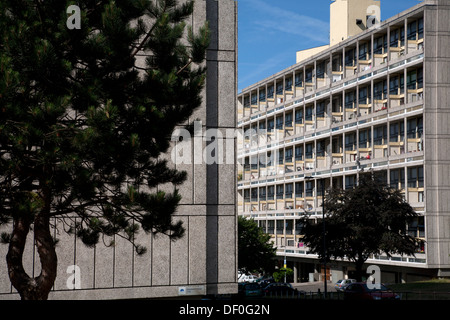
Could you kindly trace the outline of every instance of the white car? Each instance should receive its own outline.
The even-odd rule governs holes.
[[[346,286],[352,283],[356,282],[356,280],[354,279],[340,279],[342,280],[338,280],[335,285],[335,289],[338,291],[343,291]]]
[[[238,282],[239,283],[245,282],[252,283],[256,281],[257,279],[257,277],[252,275],[241,275],[241,277],[239,277]]]

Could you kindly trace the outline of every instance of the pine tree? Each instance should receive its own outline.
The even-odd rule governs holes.
[[[145,254],[145,248],[134,241],[136,233],[141,230],[147,233],[163,233],[175,240],[183,236],[184,227],[172,217],[181,198],[176,188],[186,179],[186,173],[171,168],[161,157],[170,148],[170,136],[176,126],[185,123],[201,103],[201,95],[205,82],[205,53],[210,41],[207,24],[194,32],[185,22],[193,13],[194,1],[158,0],[101,0],[73,1],[49,0],[1,0],[0,7],[0,223],[11,227],[10,232],[2,234],[2,241],[9,245],[7,260],[9,278],[23,299],[47,299],[56,277],[57,259],[50,224],[55,219],[67,225],[66,231],[75,235],[88,246],[95,246],[102,236],[118,235],[132,242],[138,254]],[[22,260],[26,239],[31,229],[43,272],[33,279],[25,271]],[[81,13],[80,29],[69,29],[66,24],[69,15],[66,11],[69,5],[78,5]],[[173,192],[154,191],[159,184],[173,184]],[[148,53],[145,64],[137,64],[137,56]],[[68,217],[77,217],[75,225]]]

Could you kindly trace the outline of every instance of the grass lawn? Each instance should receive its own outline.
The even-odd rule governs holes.
[[[398,293],[402,293],[402,299],[413,300],[450,300],[450,279],[437,279],[433,280],[423,281],[401,284],[396,284],[388,285],[389,288]]]

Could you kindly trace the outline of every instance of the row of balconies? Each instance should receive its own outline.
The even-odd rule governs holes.
[[[263,148],[271,146],[273,135],[269,133],[264,133],[254,136],[246,137],[243,141],[243,145],[238,145],[238,156],[244,155],[242,162],[243,166],[243,180],[249,180],[261,177],[315,169],[330,168],[350,163],[369,161],[390,157],[407,156],[414,152],[422,152],[424,148],[423,141],[423,116],[412,117],[390,122],[386,124],[339,133],[338,131],[333,132],[331,137],[317,138],[309,142],[300,141],[291,146],[283,147],[273,150]],[[246,150],[258,150],[256,155],[246,155]],[[282,141],[282,139],[276,139],[272,141]]]
[[[285,181],[258,185],[251,185],[247,188],[240,188],[238,192],[238,212],[280,211],[290,210],[297,211],[314,211],[321,207],[321,202],[323,191],[331,187],[336,188],[343,188],[347,189],[355,187],[357,183],[357,174],[347,174],[345,175],[336,175],[332,177],[326,177],[322,179],[305,179],[306,175],[302,178],[297,179],[291,182]],[[412,167],[394,168],[388,170],[374,171],[380,182],[388,185],[392,188],[400,190],[404,193],[405,199],[414,206],[419,207],[423,207],[424,199],[424,173],[423,166],[410,166]]]
[[[304,105],[300,105],[282,112],[268,113],[252,122],[252,126],[256,126],[257,122],[259,127],[271,132],[275,129],[286,130],[286,134],[295,134],[299,132],[307,131],[324,128],[332,127],[341,122],[355,120],[355,119],[389,109],[389,110],[409,104],[413,104],[423,100],[423,90],[422,69],[420,69],[420,79],[407,82],[407,88],[405,91],[404,79],[403,75],[397,76],[389,81],[389,94],[386,78],[378,80],[374,86],[373,91],[370,85],[363,85],[353,89],[344,91],[340,93],[334,93],[332,98],[328,98]],[[408,78],[417,78],[417,72],[415,69],[413,73],[409,73]],[[249,124],[243,130],[250,129]]]
[[[304,67],[306,76],[304,76],[302,70],[299,74],[296,70],[291,74],[284,75],[282,78],[266,85],[249,93],[245,93],[238,97],[238,108],[239,120],[261,111],[267,110],[277,105],[285,104],[291,100],[306,96],[315,91],[328,88],[333,84],[344,80],[356,74],[369,72],[376,66],[381,66],[389,61],[400,60],[406,58],[405,53],[405,46],[392,48],[389,53],[374,54],[374,59],[368,59],[371,57],[367,54],[365,59],[351,60],[351,62],[345,62],[345,68],[343,62],[330,64],[330,59],[324,61],[325,67],[318,68],[310,67]],[[408,41],[408,53],[412,54],[423,51],[423,39],[415,41]],[[342,56],[339,56],[339,62]],[[321,61],[318,65],[322,65]]]

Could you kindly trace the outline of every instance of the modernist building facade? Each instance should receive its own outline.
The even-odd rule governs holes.
[[[408,233],[417,238],[416,256],[372,256],[366,263],[380,266],[383,282],[411,281],[425,277],[450,276],[450,23],[450,0],[423,2],[399,14],[324,49],[288,68],[243,90],[238,96],[238,126],[244,133],[238,144],[238,214],[253,219],[273,238],[279,258],[287,257],[287,264],[294,269],[294,281],[305,281],[322,278],[324,271],[316,255],[309,254],[302,241],[299,218],[305,211],[311,213],[311,218],[321,222],[323,190],[331,187],[348,188],[355,186],[362,171],[372,171],[389,186],[400,189],[419,217],[408,224]],[[352,264],[344,261],[333,261],[326,271],[327,278],[333,281],[352,276]]]
[[[186,231],[184,237],[172,242],[167,236],[139,234],[136,241],[146,246],[147,254],[137,256],[131,243],[119,237],[105,241],[114,240],[115,246],[106,247],[101,243],[94,248],[87,248],[77,238],[64,235],[62,222],[55,221],[53,230],[59,242],[56,248],[58,257],[57,278],[48,299],[99,299],[174,298],[196,295],[237,293],[237,254],[236,173],[235,163],[221,164],[207,164],[202,159],[202,154],[191,153],[191,162],[174,164],[170,149],[167,161],[188,174],[187,182],[178,187],[182,200],[174,219],[182,221]],[[187,22],[196,30],[208,20],[211,33],[211,43],[207,53],[207,76],[202,105],[191,118],[190,122],[200,120],[203,128],[195,133],[203,145],[207,143],[205,134],[207,127],[223,131],[236,126],[237,62],[237,3],[233,0],[196,0],[193,17]],[[19,299],[19,295],[11,285],[8,276],[5,256],[8,249],[6,245],[0,245],[0,299]],[[24,257],[24,265],[29,276],[37,276],[40,272],[39,258],[30,235]],[[193,139],[189,142],[174,142],[173,148],[179,148],[180,144],[193,143]],[[227,145],[236,145],[235,138],[231,137]],[[145,55],[138,58],[144,60]]]

